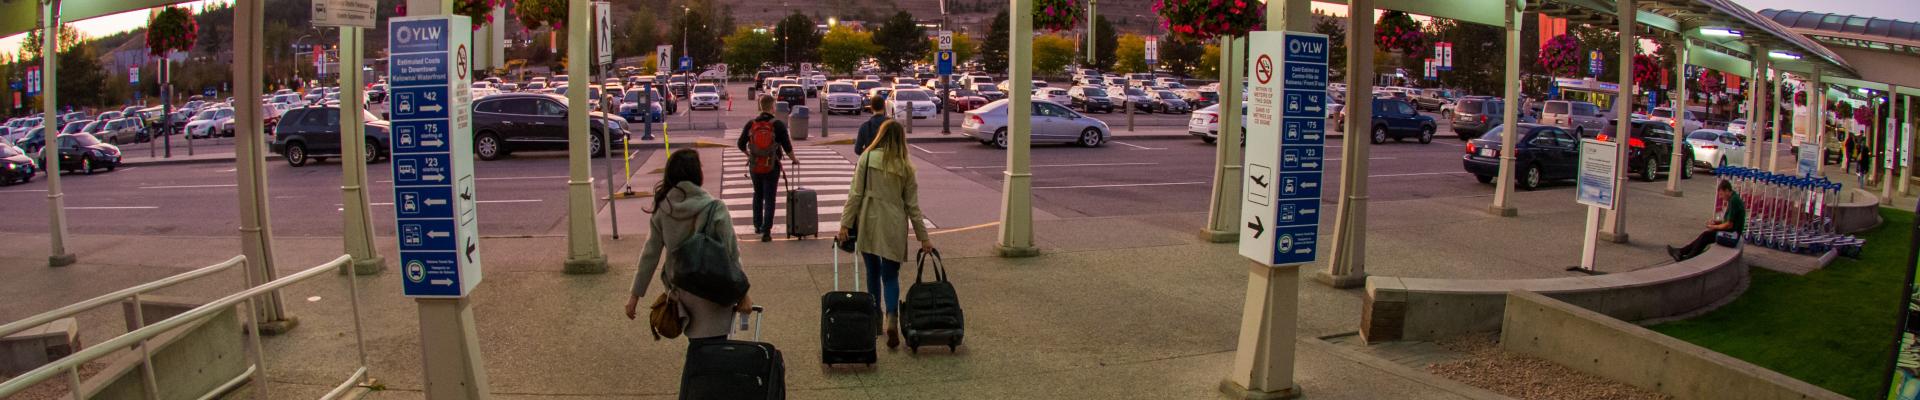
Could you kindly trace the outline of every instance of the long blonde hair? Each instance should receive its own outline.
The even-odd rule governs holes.
[[[912,164],[907,160],[907,147],[904,128],[894,120],[887,120],[877,130],[877,135],[863,152],[870,153],[876,150],[881,151],[883,158],[879,161],[889,166],[899,168],[910,173],[914,171]]]

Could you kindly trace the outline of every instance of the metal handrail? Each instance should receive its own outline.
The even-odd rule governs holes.
[[[208,395],[213,395],[238,385],[244,377],[255,376],[265,372],[264,360],[257,322],[252,311],[256,297],[328,272],[346,267],[352,261],[349,256],[343,255],[331,261],[227,296],[166,319],[113,338],[22,374],[0,384],[0,397],[10,396],[64,371],[68,373],[70,380],[70,392],[75,399],[81,398],[77,369],[81,364],[106,356],[119,349],[143,342],[173,329],[211,317],[244,301],[249,304],[246,325],[253,365],[240,375]],[[331,399],[364,381],[368,370],[358,311],[357,289],[350,275],[346,280],[355,312],[354,321],[358,345],[360,349],[360,365],[349,378],[334,388],[324,399]],[[264,384],[254,392],[256,398],[267,398],[267,389]]]
[[[236,256],[220,263],[127,288],[36,315],[0,326],[0,337],[4,337],[94,308],[181,283],[185,281],[222,271],[245,262],[245,256]]]

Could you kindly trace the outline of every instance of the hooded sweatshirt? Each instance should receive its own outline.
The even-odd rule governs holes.
[[[727,246],[731,257],[738,258],[737,242],[731,224],[731,218],[723,203],[707,194],[701,187],[689,182],[681,182],[669,191],[650,218],[650,231],[631,290],[633,296],[644,297],[657,267],[661,281],[670,291],[674,271],[679,267],[674,257],[666,257],[666,266],[661,269],[663,251],[668,252],[677,248],[683,240],[691,236],[697,223],[704,223],[706,232],[717,235]],[[685,292],[674,292],[677,299],[686,306],[691,321],[684,334],[690,338],[700,338],[727,335],[730,331],[729,320],[732,314],[731,304],[718,304]],[[707,213],[710,207],[715,207],[712,213]]]

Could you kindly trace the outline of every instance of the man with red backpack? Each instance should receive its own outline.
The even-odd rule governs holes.
[[[777,186],[781,172],[780,159],[783,155],[797,165],[799,160],[794,155],[787,125],[773,115],[775,101],[774,96],[763,94],[758,97],[759,116],[745,124],[737,144],[739,150],[749,156],[748,167],[753,185],[752,218],[756,233],[760,233],[762,242],[771,241],[771,230],[775,213]]]

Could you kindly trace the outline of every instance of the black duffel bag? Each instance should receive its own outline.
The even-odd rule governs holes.
[[[706,226],[710,222],[709,213],[724,211],[719,201],[713,201],[698,218],[694,232],[679,243],[670,255],[678,261],[672,283],[673,287],[717,304],[730,306],[738,303],[749,290],[750,285],[737,259],[727,250],[729,245],[707,231]]]
[[[906,293],[905,299],[900,305],[900,329],[909,348],[917,353],[918,346],[944,344],[952,351],[960,345],[964,337],[964,316],[955,287],[948,279],[944,269],[944,264],[937,250],[924,250],[915,256],[918,269],[915,282]],[[933,266],[936,280],[926,281],[923,276],[930,261]]]

